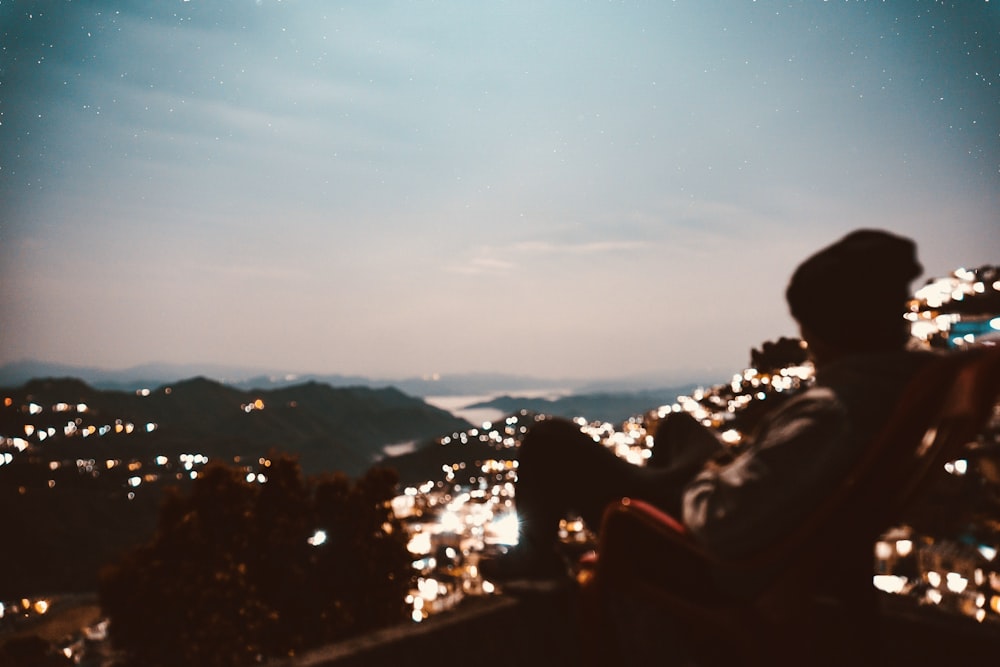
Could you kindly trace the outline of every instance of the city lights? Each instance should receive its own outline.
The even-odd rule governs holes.
[[[406,549],[412,557],[414,584],[405,599],[414,623],[452,608],[467,597],[502,593],[502,587],[481,577],[480,559],[502,554],[519,544],[519,524],[516,497],[518,463],[510,458],[533,423],[544,416],[518,413],[439,438],[437,444],[453,448],[455,459],[440,466],[430,479],[409,482],[391,501],[391,511],[405,529]],[[17,416],[9,433],[0,435],[0,476],[22,463],[39,466],[45,473],[12,487],[19,494],[51,493],[101,477],[114,480],[123,500],[141,497],[161,483],[196,479],[210,458],[194,451],[177,454],[138,449],[119,459],[61,446],[106,438],[128,443],[157,442],[171,425],[150,420],[150,415],[108,414],[70,395],[59,401],[21,396],[4,398],[2,409]],[[908,526],[895,526],[873,545],[873,587],[887,594],[902,596],[983,622],[1000,623],[1000,574],[997,563],[998,546],[988,534],[963,534],[960,541],[919,534]],[[742,417],[763,401],[778,401],[812,384],[814,368],[809,362],[774,369],[746,368],[718,386],[702,388],[619,424],[576,418],[582,431],[620,457],[642,467],[653,455],[655,424],[673,413],[684,412],[717,432],[722,442],[737,449],[746,441],[748,432]],[[918,291],[907,314],[914,340],[925,347],[966,347],[993,343],[1000,328],[1000,317],[969,314],[970,303],[1000,291],[1000,279],[977,271],[961,270]],[[566,516],[559,524],[559,539],[569,551],[592,546],[593,529],[577,516]],[[943,465],[951,483],[979,479],[983,460],[970,452]],[[49,614],[55,601],[47,598],[0,602],[0,617]],[[243,466],[239,476],[249,484],[267,484],[272,461],[256,452],[241,459],[260,467]],[[311,547],[335,548],[336,542],[320,527],[305,539]],[[490,448],[480,460],[464,457],[461,449],[469,443]],[[268,407],[257,397],[239,406],[242,413],[256,413]],[[235,414],[234,419],[251,421],[264,417]],[[947,309],[956,303],[962,304],[962,313]],[[153,393],[144,388],[135,393],[146,398]]]

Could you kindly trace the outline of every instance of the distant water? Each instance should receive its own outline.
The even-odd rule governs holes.
[[[392,457],[410,453],[416,450],[418,444],[417,440],[387,445],[383,446],[383,452],[385,456]]]
[[[465,419],[475,427],[479,428],[486,422],[494,423],[503,419],[507,416],[503,411],[492,408],[467,408],[466,406],[488,401],[500,396],[507,395],[526,397],[544,397],[553,399],[570,394],[573,391],[566,389],[539,389],[531,390],[500,391],[492,394],[476,395],[448,395],[423,397],[425,402],[438,408],[445,410],[458,417]],[[383,456],[393,457],[415,451],[419,441],[410,441],[387,445],[383,447]]]
[[[485,422],[493,422],[501,419],[505,416],[502,411],[491,408],[467,408],[466,406],[493,399],[496,395],[483,395],[479,396],[467,395],[457,396],[431,396],[423,398],[427,403],[434,406],[447,411],[456,416],[465,419],[478,428]]]
[[[553,399],[573,393],[568,389],[547,389],[502,391],[483,395],[463,395],[429,396],[423,399],[429,404],[449,412],[458,417],[465,419],[478,428],[485,422],[495,422],[507,416],[503,411],[492,408],[467,408],[467,406],[489,401],[500,396],[507,395],[531,398],[543,397]]]

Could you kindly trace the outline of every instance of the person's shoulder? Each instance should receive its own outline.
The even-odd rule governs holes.
[[[944,357],[941,353],[924,349],[908,349],[854,354],[843,357],[816,374],[816,385],[834,387],[869,382],[878,383],[881,378],[893,382],[903,381]]]
[[[818,384],[810,387],[800,392],[791,398],[772,414],[772,425],[786,424],[804,421],[813,422],[824,422],[829,420],[842,418],[846,409],[839,392],[833,387]]]

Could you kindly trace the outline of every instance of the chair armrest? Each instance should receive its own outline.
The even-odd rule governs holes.
[[[633,514],[641,521],[649,522],[650,527],[674,533],[680,536],[685,536],[689,534],[688,527],[672,516],[653,505],[643,500],[628,498],[623,498],[618,504],[618,509]]]
[[[605,512],[601,529],[597,563],[599,575],[605,581],[627,586],[632,582],[641,587],[669,590],[679,596],[696,596],[703,599],[708,592],[714,589],[714,574],[718,561],[693,540],[685,526],[670,515],[643,501],[626,498],[609,506]]]

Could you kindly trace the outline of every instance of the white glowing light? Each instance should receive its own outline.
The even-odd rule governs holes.
[[[873,580],[874,586],[880,590],[888,593],[895,594],[901,593],[905,588],[907,581],[905,577],[893,575],[874,575]]]
[[[310,545],[314,546],[318,546],[326,542],[327,538],[327,534],[323,529],[319,529],[307,540]]]
[[[968,470],[968,460],[960,459],[955,461],[946,463],[944,467],[947,472],[954,475],[961,476],[966,474]]]
[[[417,585],[421,598],[429,602],[433,601],[437,598],[439,591],[439,585],[438,581],[432,578],[423,578],[418,581]]]
[[[493,519],[489,527],[490,541],[498,544],[512,546],[517,545],[519,541],[519,521],[516,512],[507,512]]]
[[[414,555],[419,555],[428,554],[432,549],[431,537],[429,533],[417,532],[411,537],[407,545],[407,550]]]
[[[958,593],[964,592],[968,584],[968,580],[958,573],[951,572],[946,575],[946,586],[951,592]]]
[[[445,511],[441,513],[439,520],[439,524],[442,532],[449,533],[459,533],[463,532],[463,523],[458,514],[453,511]]]
[[[911,553],[913,549],[913,542],[910,540],[897,540],[895,545],[897,554],[902,557],[905,557]]]
[[[735,429],[730,429],[723,432],[721,436],[723,441],[728,444],[733,445],[737,444],[741,441],[742,437],[741,433]]]

